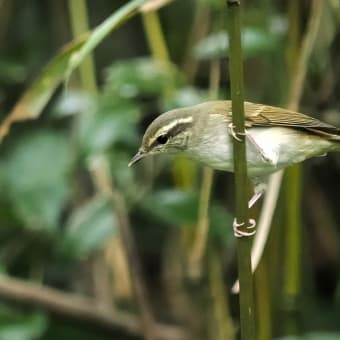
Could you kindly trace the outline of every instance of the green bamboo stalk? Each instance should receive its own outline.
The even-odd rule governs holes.
[[[146,340],[155,340],[156,336],[155,321],[146,286],[142,273],[141,263],[140,263],[134,238],[132,233],[125,202],[119,195],[118,192],[112,192],[112,201],[117,211],[120,222],[120,231],[126,252],[130,268],[130,273],[136,299],[140,312],[140,316],[144,335]],[[69,11],[72,24],[72,32],[74,37],[80,35],[89,30],[87,5],[85,0],[69,0]],[[80,74],[82,87],[87,89],[90,93],[94,94],[98,93],[98,89],[95,77],[95,70],[93,58],[90,54],[86,61],[80,65]]]
[[[246,148],[244,134],[245,129],[244,124],[245,115],[244,110],[243,77],[242,49],[241,42],[241,14],[240,1],[236,0],[227,0],[227,4],[229,11],[229,39],[230,43],[229,68],[231,87],[231,94],[233,118],[233,124],[236,132],[242,140],[242,142],[233,139],[233,146],[235,181],[236,218],[238,223],[244,223],[244,227],[248,227],[247,184]],[[240,286],[240,309],[241,339],[246,340],[250,340],[255,339],[255,318],[254,311],[253,282],[250,256],[252,239],[249,237],[243,237],[238,239],[238,271]]]
[[[302,235],[301,224],[300,207],[302,193],[301,186],[301,165],[297,165],[287,170],[286,175],[286,201],[287,201],[285,237],[285,249],[284,253],[285,263],[285,270],[284,275],[285,279],[283,289],[285,306],[290,314],[297,309],[298,298],[301,288],[301,251]],[[297,38],[293,35],[298,33],[296,28],[292,25],[294,31],[290,34],[291,47],[289,55],[291,74],[288,103],[288,108],[292,110],[297,111],[302,94],[303,86],[307,71],[307,67],[319,29],[324,1],[313,0],[311,7],[311,11],[307,28],[302,44],[301,50],[297,52]],[[291,5],[290,12],[293,23],[298,20],[296,16],[298,9],[297,1],[291,1]],[[296,333],[296,318],[294,317],[287,332],[292,333]]]
[[[159,18],[158,13],[156,10],[146,12],[142,12],[142,21],[146,37],[153,60],[160,62],[167,63],[171,63],[170,55]],[[174,163],[173,170],[172,168],[174,181],[177,187],[184,189],[192,188],[196,175],[194,163],[184,158],[177,158]],[[175,89],[173,83],[168,83],[167,86],[162,94],[165,98],[170,98]],[[177,276],[176,283],[178,285],[177,290],[182,290],[183,288],[181,278],[180,280]],[[186,239],[186,233],[189,228],[182,228],[180,236]],[[187,304],[186,295],[182,295],[184,296],[182,307],[186,306],[182,309],[186,310]],[[180,264],[182,260],[180,257],[176,259],[167,260],[172,262],[177,260]]]
[[[272,296],[269,282],[268,267],[267,261],[263,259],[260,263],[258,267],[254,276],[255,286],[256,305],[257,323],[257,339],[262,340],[269,340],[273,339],[272,328],[273,327],[272,323]]]
[[[299,294],[300,288],[300,251],[302,239],[301,230],[301,222],[300,213],[302,192],[301,191],[302,186],[301,181],[301,165],[299,164],[286,170],[285,177],[285,197],[286,203],[285,220],[286,218],[284,252],[285,269],[284,278],[283,295],[284,308],[288,309],[288,314],[295,313],[296,307],[296,299]],[[294,80],[294,74],[296,73],[297,61],[299,57],[299,46],[301,31],[300,15],[301,5],[301,1],[291,0],[288,5],[289,27],[288,35],[287,58],[289,73],[289,86]],[[288,322],[284,322],[285,328],[285,334],[296,334],[297,330],[297,322],[291,321],[294,323]],[[298,110],[298,103],[288,103],[288,105],[292,105],[291,109]],[[292,101],[292,98],[288,98],[288,101]]]
[[[75,38],[82,35],[89,30],[89,25],[87,12],[86,1],[84,0],[70,0],[68,1],[70,17],[72,33]],[[98,91],[93,55],[91,54],[88,55],[79,67],[80,80],[83,88],[93,95],[97,94]]]
[[[147,12],[142,12],[143,24],[149,46],[153,59],[161,62],[170,63],[170,55],[166,41],[163,32],[157,11],[149,11]],[[196,167],[193,162],[185,158],[178,158],[174,161],[173,174],[174,180],[177,187],[184,189],[192,188],[195,182],[196,174]],[[163,96],[167,98],[171,97],[174,91],[174,84],[169,83],[167,87],[164,91]]]
[[[201,277],[202,271],[202,261],[207,247],[209,227],[209,207],[212,188],[214,172],[212,168],[205,166],[203,169],[199,203],[197,228],[191,251],[189,255],[189,273],[192,278],[196,278]],[[218,93],[220,85],[221,71],[219,60],[213,60],[210,65],[210,79],[209,81],[210,99],[214,100],[218,97]]]
[[[195,45],[206,36],[209,30],[210,21],[211,17],[211,11],[209,7],[205,5],[202,1],[197,1],[193,2],[194,12],[193,23],[189,35],[187,43],[186,50],[182,67],[183,72],[186,76],[188,83],[192,83],[194,80],[200,63],[199,59],[194,57],[192,52]]]
[[[167,44],[164,36],[159,17],[157,12],[152,10],[153,11],[142,12],[142,17],[144,29],[148,43],[153,59],[159,62],[170,63],[171,61],[169,52]],[[164,97],[168,98],[172,95],[174,88],[174,84],[168,83],[163,93]]]
[[[144,28],[146,33],[146,37],[153,56],[155,60],[164,61],[169,62],[170,60],[169,53],[161,26],[159,18],[157,12],[153,11],[146,12],[142,12],[142,16]]]
[[[150,11],[148,12],[142,12],[143,24],[149,46],[153,59],[161,62],[170,63],[170,54],[165,39],[159,18],[157,11]],[[173,171],[173,175],[176,186],[185,190],[194,186],[196,175],[196,166],[191,160],[178,157],[174,162]],[[163,94],[164,97],[169,98],[173,93],[175,89],[173,84],[169,83]]]
[[[212,318],[213,320],[209,326],[212,330],[212,339],[217,340],[234,340],[236,337],[236,331],[229,310],[229,302],[228,293],[225,289],[223,279],[223,270],[220,256],[219,255],[214,247],[209,247],[208,256],[208,271],[207,275],[209,283],[209,292],[211,296],[212,304]]]

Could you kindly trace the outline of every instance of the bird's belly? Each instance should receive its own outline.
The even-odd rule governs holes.
[[[256,127],[247,130],[248,136],[246,139],[247,143],[247,152],[248,174],[252,177],[259,177],[268,175],[292,164],[300,162],[311,157],[320,155],[330,150],[332,143],[328,141],[315,136],[311,136],[304,132],[293,129],[281,127],[263,128]],[[214,137],[214,143],[207,142],[200,146],[200,151],[195,153],[194,158],[218,170],[233,171],[233,158],[232,137],[218,134],[225,137]]]
[[[301,162],[311,157],[323,155],[331,150],[333,143],[318,136],[310,134],[304,131],[300,131],[296,129],[280,127],[274,127],[272,128],[254,128],[249,130],[250,135],[256,145],[249,139],[247,141],[247,153],[248,167],[250,176],[269,174],[293,164]],[[257,150],[256,144],[260,148]]]

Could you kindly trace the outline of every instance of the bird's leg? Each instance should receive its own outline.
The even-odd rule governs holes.
[[[254,230],[246,231],[240,230],[240,227],[244,226],[245,222],[239,223],[237,222],[236,217],[233,222],[233,228],[235,237],[240,238],[240,237],[253,236],[256,232],[255,225],[256,227],[256,221],[253,219],[249,219],[249,224],[246,229],[252,229]],[[261,184],[256,185],[257,191],[256,189],[254,194],[251,198],[248,203],[248,207],[249,209],[253,207],[256,202],[260,199],[263,194],[265,190],[265,185],[262,184],[264,183],[259,183]]]
[[[256,227],[256,221],[253,219],[249,219],[249,224],[247,227],[247,229],[254,229],[250,231],[248,231],[240,230],[240,227],[244,226],[245,222],[239,223],[238,223],[236,218],[234,218],[233,224],[233,228],[235,237],[239,238],[242,237],[246,237],[253,236],[256,232],[255,225]]]
[[[235,237],[239,237],[238,238],[246,236],[253,236],[256,232],[255,225],[256,227],[256,221],[253,219],[249,219],[249,224],[246,229],[254,229],[248,232],[240,230],[240,227],[244,226],[245,222],[239,223],[238,223],[236,218],[234,218],[233,224],[233,228]],[[248,203],[248,207],[249,209],[259,200],[263,193],[263,191],[259,191],[254,194],[251,198]]]
[[[236,140],[240,142],[242,142],[242,139],[238,137],[238,135],[242,135],[242,136],[246,135],[246,130],[244,133],[236,132],[235,131],[235,126],[231,121],[228,125],[228,130],[231,136]]]
[[[245,135],[246,137],[249,141],[255,148],[260,154],[263,160],[269,163],[272,163],[271,159],[268,157],[266,155],[264,151],[250,134],[246,129],[244,133],[237,132],[236,134],[235,129],[235,127],[231,121],[228,125],[228,129],[231,136],[235,139],[240,142],[242,141],[241,138],[238,137],[238,135]]]

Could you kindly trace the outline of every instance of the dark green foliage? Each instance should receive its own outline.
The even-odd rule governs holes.
[[[107,70],[107,84],[104,89],[113,96],[117,96],[123,98],[135,98],[142,95],[158,95],[164,92],[169,87],[177,87],[181,82],[181,75],[176,66],[174,65],[161,62],[156,62],[149,58],[137,58],[131,61],[114,63],[112,67]]]
[[[83,154],[88,155],[95,153],[99,153],[107,151],[116,144],[123,143],[128,146],[135,145],[138,141],[138,137],[136,129],[136,125],[140,116],[138,107],[133,103],[129,101],[115,101],[115,96],[110,96],[106,93],[98,104],[94,112],[85,113],[81,118],[77,130],[77,140]]]
[[[114,26],[103,26],[90,47],[95,49],[96,72],[99,88],[98,94],[87,93],[85,88],[80,88],[77,76],[69,78],[64,86],[56,89],[75,64],[69,65],[74,52],[80,51],[87,38],[72,44],[65,53],[57,56],[57,52],[70,37],[66,2],[25,1],[12,0],[0,3],[0,125],[27,89],[26,100],[21,101],[21,111],[35,121],[14,123],[0,147],[0,272],[33,283],[96,299],[97,289],[107,284],[104,274],[96,272],[98,258],[107,272],[108,282],[107,303],[135,315],[139,313],[134,295],[130,298],[120,296],[116,284],[121,284],[116,262],[104,251],[122,237],[119,231],[123,209],[111,198],[113,192],[124,202],[136,243],[157,321],[180,324],[197,340],[226,340],[218,336],[231,320],[237,330],[236,299],[228,299],[231,283],[235,277],[235,241],[232,231],[233,212],[229,177],[216,171],[209,211],[209,231],[203,247],[202,266],[197,272],[189,273],[197,233],[201,172],[189,164],[191,189],[186,190],[176,172],[177,161],[165,158],[145,159],[132,168],[126,167],[139,145],[142,133],[151,120],[163,111],[196,104],[211,98],[209,87],[212,61],[220,60],[222,73],[218,98],[224,99],[229,88],[229,75],[225,70],[229,47],[224,22],[225,0],[175,1],[160,10],[159,18],[170,48],[169,55],[177,64],[155,61],[150,55],[141,20],[126,16],[118,6],[135,4],[139,1],[116,1],[112,10],[112,1],[88,2],[91,28],[114,16],[119,19]],[[285,242],[287,228],[283,207],[276,216],[264,258],[256,277],[257,309],[266,305],[269,323],[263,323],[263,314],[257,316],[262,328],[270,332],[270,338],[284,340],[340,339],[337,307],[340,297],[331,287],[339,287],[339,219],[338,208],[340,184],[338,155],[333,155],[306,163],[304,198],[301,210],[303,242],[299,250],[302,260],[300,301],[308,300],[308,306],[300,302],[293,312],[299,322],[296,336],[289,336],[285,321],[287,296],[283,296],[285,253],[291,249]],[[243,45],[245,64],[246,100],[276,105],[286,103],[288,75],[290,16],[285,1],[253,1],[243,1]],[[339,6],[336,1],[325,1],[320,31],[308,66],[301,111],[340,126]],[[134,338],[123,333],[102,330],[100,325],[85,326],[66,317],[59,319],[41,309],[0,301],[0,340],[70,339],[101,340],[106,339],[123,340]],[[307,1],[298,16],[296,49],[300,49],[312,1]],[[106,191],[99,187],[91,166],[99,159],[105,159],[108,173],[100,174]],[[220,272],[217,284],[209,275],[212,251],[214,269]],[[198,66],[192,75],[184,65]],[[199,24],[194,30],[192,25],[197,14]],[[206,25],[208,33],[199,31]],[[51,58],[55,62],[45,68]],[[228,315],[229,307],[233,312],[232,318]]]
[[[60,242],[60,246],[62,255],[69,259],[85,258],[93,251],[105,245],[114,235],[115,231],[117,232],[117,221],[111,206],[110,200],[103,197],[95,197],[89,202],[74,211],[65,225],[66,230],[65,231]]]
[[[30,340],[39,339],[43,335],[46,330],[48,325],[48,321],[45,315],[41,313],[19,313],[2,306],[0,309],[0,339],[13,340]]]
[[[186,225],[196,229],[198,205],[198,200],[197,193],[193,192],[183,191],[171,189],[172,190],[155,191],[143,201],[143,206],[151,216],[153,216],[170,224],[177,226]],[[230,215],[221,205],[212,203],[210,213],[210,225],[212,236],[218,236],[221,240],[228,241],[232,240],[232,229],[230,228],[229,232],[225,228],[225,223],[232,223],[232,218]]]
[[[66,135],[48,130],[28,133],[21,137],[16,139],[15,143],[7,152],[1,163],[2,173],[2,180],[6,189],[5,194],[13,205],[14,211],[17,215],[27,227],[44,231],[54,232],[58,225],[59,217],[62,210],[70,194],[70,177],[74,161],[74,155]]]
[[[253,57],[262,56],[262,57],[266,54],[274,52],[279,46],[279,40],[283,33],[268,32],[268,29],[263,29],[255,27],[245,27],[242,33],[243,54],[245,58],[249,58]],[[230,46],[229,47],[228,35],[226,31],[220,31],[222,32],[211,33],[208,37],[201,41],[199,43],[195,48],[194,53],[197,58],[205,60],[208,59],[224,58],[229,52]]]

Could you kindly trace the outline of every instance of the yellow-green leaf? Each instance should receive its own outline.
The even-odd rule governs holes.
[[[0,142],[8,133],[12,123],[25,120],[34,119],[38,117],[51,97],[54,91],[63,80],[65,76],[65,72],[70,59],[71,59],[73,54],[78,51],[85,42],[87,37],[87,35],[72,42],[64,47],[57,56],[52,59],[33,83],[24,93],[6,118],[5,118],[0,126]]]

